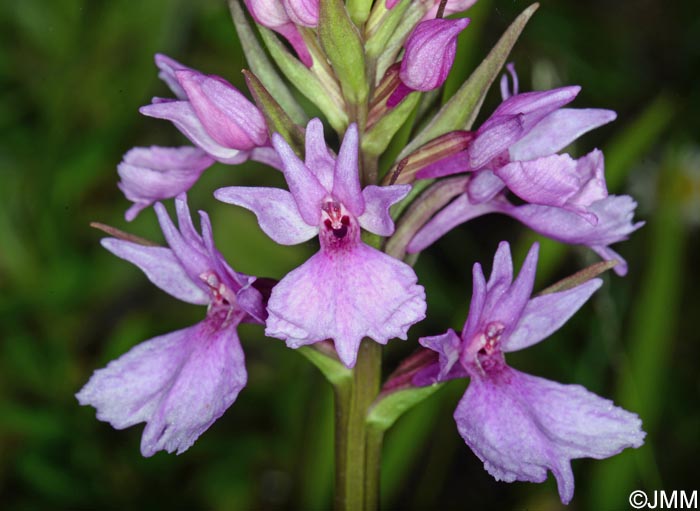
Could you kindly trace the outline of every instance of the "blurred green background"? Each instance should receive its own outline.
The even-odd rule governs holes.
[[[244,61],[224,0],[4,0],[0,8],[0,509],[324,509],[330,506],[332,489],[332,395],[316,369],[279,341],[264,338],[260,327],[241,328],[250,381],[234,406],[186,454],[142,458],[138,452],[142,425],[119,432],[95,419],[93,408],[80,407],[73,396],[93,372],[141,341],[197,322],[205,311],[173,300],[150,284],[136,268],[104,251],[88,222],[98,220],[160,241],[153,211],[146,211],[130,226],[122,218],[128,204],[116,187],[116,163],[132,145],[177,145],[187,143],[169,123],[139,116],[137,109],[155,95],[171,95],[157,78],[152,54],[160,51],[204,72],[222,75],[241,89]],[[605,151],[610,192],[633,194],[639,202],[637,217],[648,222],[630,241],[616,246],[630,263],[628,277],[605,276],[606,284],[579,314],[547,342],[508,357],[516,368],[558,381],[579,383],[641,415],[648,435],[645,447],[605,461],[575,460],[576,494],[570,509],[626,509],[630,490],[696,490],[700,429],[698,225],[700,221],[700,15],[695,0],[559,2],[544,0],[513,52],[523,91],[577,83],[584,87],[574,106],[612,108],[619,120],[584,137],[572,150],[577,156],[597,146]],[[385,440],[382,498],[386,509],[560,509],[552,478],[542,485],[495,483],[458,436],[451,414],[467,382],[453,382],[402,418]],[[518,265],[534,236],[508,219],[487,216],[454,231],[420,257],[416,269],[428,293],[429,319],[412,329],[409,343],[391,342],[385,358],[387,371],[414,348],[416,337],[462,326],[471,292],[470,267],[478,259],[488,266],[498,241],[505,238],[517,245]],[[212,189],[231,184],[282,185],[277,172],[252,164],[230,167],[216,164],[190,192],[191,207],[210,211],[219,247],[238,271],[279,278],[315,251],[314,241],[299,247],[278,247],[263,235],[249,212],[213,201]],[[469,13],[473,23],[463,34],[447,95],[465,77],[527,2],[482,0]],[[589,251],[545,243],[538,283],[540,288],[596,260]],[[500,99],[494,89],[487,99],[481,119]]]

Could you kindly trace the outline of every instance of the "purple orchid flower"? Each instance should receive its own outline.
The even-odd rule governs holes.
[[[189,190],[205,170],[215,162],[207,153],[197,148],[189,147],[168,148],[153,146],[149,148],[137,147],[130,150],[124,155],[123,160],[117,167],[121,181],[117,184],[128,200],[134,202],[125,215],[126,221],[131,221],[143,210],[157,201],[172,198]]]
[[[405,54],[402,61],[399,75],[401,83],[388,99],[387,106],[392,108],[400,103],[407,95],[415,90],[422,91],[428,91],[438,88],[445,82],[454,61],[458,35],[466,28],[470,21],[467,17],[458,19],[430,19],[419,23],[408,38],[405,44]]]
[[[443,16],[448,16],[457,13],[462,12],[466,10],[476,3],[476,0],[447,0]],[[430,8],[423,18],[423,20],[431,19],[435,18],[440,4],[440,0],[422,0],[414,1],[414,3],[428,3],[433,2]],[[387,9],[391,9],[401,0],[386,0],[385,4]]]
[[[491,117],[481,126],[467,149],[425,167],[416,174],[418,179],[433,178],[465,172],[470,172],[463,194],[440,212],[419,231],[408,246],[409,253],[421,251],[457,225],[487,213],[502,213],[515,218],[539,233],[566,243],[587,245],[605,259],[617,259],[621,263],[615,267],[616,274],[623,275],[628,271],[624,259],[607,246],[623,240],[644,223],[631,223],[636,204],[629,196],[608,196],[604,175],[604,161],[602,152],[595,150],[577,160],[558,152],[584,133],[614,119],[615,112],[598,109],[569,109],[561,108],[578,94],[580,87],[565,87],[548,91],[518,94],[518,81],[513,66],[509,65],[513,81],[513,92],[508,91],[506,76],[501,84],[504,100]],[[527,203],[517,207],[506,198],[509,191]]]
[[[318,23],[319,11],[319,0],[283,0],[284,7],[289,17],[295,24],[312,28],[316,27]]]
[[[286,39],[294,49],[302,63],[308,67],[312,67],[313,61],[305,42],[296,26],[295,21],[303,25],[311,19],[313,10],[312,6],[314,2],[310,0],[294,0],[285,10],[285,0],[244,0],[252,17],[257,23],[278,33]],[[290,9],[295,20],[290,18]]]
[[[330,155],[325,143],[321,121],[313,118],[307,125],[305,162],[301,161],[280,135],[273,135],[273,143],[283,163],[283,171],[291,192],[279,189],[235,187],[222,188],[215,192],[216,199],[244,207],[254,212],[263,231],[275,241],[285,245],[298,244],[319,235],[321,250],[302,265],[285,276],[273,289],[268,305],[267,335],[283,339],[293,348],[333,338],[340,360],[348,367],[354,367],[361,338],[369,337],[382,344],[395,337],[405,339],[408,328],[425,317],[425,292],[411,267],[363,243],[360,237],[361,227],[382,237],[393,234],[394,225],[389,213],[389,207],[406,196],[410,189],[407,185],[361,187],[358,174],[358,133],[355,123],[348,128],[337,159]]]
[[[439,354],[439,363],[428,367],[414,377],[414,384],[423,385],[454,378],[469,377],[471,381],[454,414],[458,429],[465,442],[484,463],[484,467],[496,480],[544,482],[550,469],[556,478],[562,503],[569,504],[574,492],[574,481],[570,461],[577,458],[588,457],[599,459],[610,457],[629,447],[641,447],[645,436],[638,416],[625,410],[577,385],[565,385],[519,372],[506,364],[504,354],[535,345],[560,328],[589,298],[602,284],[601,279],[593,279],[572,289],[531,298],[536,269],[538,248],[536,243],[530,250],[518,277],[513,282],[513,267],[509,245],[502,241],[495,255],[492,273],[488,284],[478,262],[473,269],[474,288],[468,317],[460,336],[450,329],[443,335],[418,339],[421,344]]]
[[[256,279],[233,271],[214,246],[209,218],[201,211],[202,236],[195,231],[185,197],[181,195],[176,201],[179,230],[174,226],[163,205],[157,202],[155,209],[169,247],[146,246],[114,238],[102,239],[102,245],[117,256],[138,266],[155,285],[176,298],[189,303],[208,306],[204,321],[193,326],[145,341],[94,373],[89,381],[76,396],[80,404],[96,407],[98,419],[109,422],[114,428],[121,429],[146,421],[141,443],[141,453],[148,457],[160,450],[183,452],[227,410],[248,380],[243,355],[237,333],[237,325],[244,321],[262,324],[266,318],[261,294],[251,285]]]
[[[267,126],[262,112],[239,91],[224,79],[213,75],[206,75],[187,67],[168,57],[157,53],[155,60],[160,71],[159,76],[171,89],[178,99],[154,98],[152,104],[141,107],[140,112],[146,116],[169,120],[195,145],[222,163],[239,164],[250,158],[278,167],[274,153],[270,146]]]

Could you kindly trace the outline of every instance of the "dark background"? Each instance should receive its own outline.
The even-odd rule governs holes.
[[[145,339],[195,323],[205,311],[174,300],[151,285],[136,268],[104,251],[88,222],[98,220],[159,241],[161,237],[151,209],[128,226],[122,216],[128,204],[116,187],[116,163],[132,145],[178,145],[186,142],[170,124],[138,115],[137,109],[155,95],[171,95],[157,77],[152,55],[160,51],[204,72],[219,74],[244,90],[240,69],[246,66],[224,1],[11,0],[0,3],[0,505],[3,509],[321,509],[329,506],[332,492],[332,395],[318,371],[279,341],[264,338],[260,327],[241,328],[250,381],[234,406],[186,454],[142,458],[138,449],[142,426],[119,432],[94,418],[94,409],[79,407],[73,395],[95,370]],[[627,509],[630,490],[696,490],[699,434],[698,227],[700,220],[700,76],[700,19],[696,1],[544,2],[527,27],[512,56],[520,74],[522,91],[579,83],[584,88],[573,106],[616,109],[619,120],[582,138],[571,151],[578,156],[597,146],[605,151],[610,192],[633,194],[640,204],[636,215],[648,224],[617,248],[630,262],[628,277],[605,276],[606,284],[573,319],[547,342],[508,357],[513,367],[557,381],[580,384],[641,415],[648,436],[644,447],[604,461],[574,460],[577,488],[571,509]],[[453,382],[402,418],[386,439],[382,477],[386,509],[560,509],[552,477],[544,485],[495,483],[458,435],[451,415],[467,382]],[[387,370],[415,347],[415,338],[462,326],[471,292],[470,266],[479,259],[488,268],[498,240],[508,239],[515,247],[518,266],[534,236],[509,219],[486,217],[454,231],[420,257],[416,269],[428,293],[429,319],[412,329],[409,343],[391,342],[385,358]],[[231,167],[216,164],[189,193],[192,206],[210,211],[219,247],[238,271],[279,278],[315,251],[314,241],[298,247],[278,247],[261,233],[251,213],[213,201],[211,191],[227,184],[281,184],[277,172],[252,164]],[[527,3],[520,1],[482,0],[468,13],[473,23],[463,34],[448,91],[453,91]],[[597,259],[588,250],[545,243],[538,278],[539,289]],[[485,103],[482,120],[500,99],[495,88]]]

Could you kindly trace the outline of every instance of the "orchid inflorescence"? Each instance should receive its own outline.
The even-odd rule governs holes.
[[[567,108],[581,90],[577,85],[521,94],[513,64],[501,80],[502,102],[476,130],[471,128],[484,97],[537,4],[522,13],[472,75],[440,110],[434,107],[435,91],[444,84],[455,58],[457,37],[469,24],[467,17],[444,18],[467,10],[476,0],[283,0],[244,0],[253,25],[238,1],[230,1],[231,9],[251,70],[244,72],[252,100],[221,77],[204,74],[161,54],[154,57],[159,74],[176,98],[155,98],[140,110],[144,115],[171,121],[193,145],[174,148],[140,147],[129,150],[118,167],[120,189],[133,204],[126,212],[128,222],[153,205],[167,245],[158,246],[121,233],[101,241],[105,249],[139,267],[152,283],[179,300],[207,307],[204,319],[195,325],[145,341],[95,373],[77,396],[81,404],[96,407],[98,418],[119,429],[146,422],[140,450],[147,457],[160,450],[182,453],[228,409],[248,381],[237,329],[242,321],[265,326],[265,334],[304,351],[334,385],[349,385],[349,393],[336,393],[339,400],[370,394],[370,401],[354,400],[362,428],[386,429],[405,410],[447,379],[470,378],[470,383],[454,414],[459,434],[497,480],[543,482],[549,469],[556,477],[562,503],[573,499],[572,458],[604,458],[644,443],[639,417],[578,386],[560,384],[519,372],[508,365],[503,354],[535,345],[560,328],[604,283],[597,275],[610,267],[621,276],[628,272],[624,259],[609,247],[642,226],[631,219],[636,205],[632,197],[608,195],[602,151],[595,149],[578,159],[561,151],[586,132],[616,119],[611,110]],[[506,214],[537,233],[561,242],[589,247],[605,260],[533,296],[539,246],[533,245],[516,279],[508,242],[499,244],[488,282],[479,263],[474,265],[472,299],[463,330],[417,339],[419,348],[378,390],[379,350],[361,348],[408,337],[410,327],[426,318],[426,295],[411,265],[415,256],[458,225],[488,213]],[[288,188],[228,186],[214,191],[215,199],[253,211],[263,232],[280,245],[295,245],[318,237],[319,251],[275,283],[233,270],[216,247],[209,217],[201,210],[198,229],[192,219],[185,194],[211,164],[239,165],[252,159],[282,172]],[[378,164],[393,138],[416,110],[421,125],[388,169]],[[363,460],[340,459],[335,462],[362,465],[364,499],[349,495],[349,486],[336,489],[339,508],[375,507]],[[337,151],[327,146],[322,118],[308,118],[289,86],[289,82],[317,108],[342,141]],[[162,202],[174,198],[177,228]],[[375,367],[376,378],[357,377],[360,367]],[[335,442],[370,442],[364,433]],[[341,470],[336,485],[350,485]],[[273,64],[252,28],[257,28]],[[353,421],[339,413],[337,421]],[[234,225],[226,235],[236,238]]]

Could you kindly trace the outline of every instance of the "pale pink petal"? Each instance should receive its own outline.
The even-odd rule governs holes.
[[[273,290],[268,305],[269,316],[267,322],[266,335],[283,339],[293,348],[333,338],[340,359],[348,367],[354,366],[360,341],[366,336],[383,345],[394,336],[405,340],[408,328],[425,317],[425,295],[423,287],[417,284],[417,277],[410,266],[361,243],[351,248],[330,253],[319,252],[283,278]]]
[[[209,304],[209,296],[189,276],[171,250],[164,247],[146,246],[114,238],[105,238],[101,240],[102,246],[117,256],[132,263],[142,270],[152,283],[170,295],[184,302],[201,305]]]
[[[289,17],[295,24],[313,28],[318,24],[319,8],[319,0],[283,0],[286,11]]]
[[[217,76],[210,76],[191,70],[181,70],[176,72],[177,79],[187,94],[190,103],[208,134],[222,146],[242,150],[250,150],[255,147],[265,145],[268,141],[268,130],[263,114],[247,98],[228,82]]]
[[[334,197],[338,199],[355,217],[359,217],[364,211],[365,207],[364,199],[361,190],[358,167],[358,133],[357,126],[354,122],[348,128],[346,132],[335,164],[333,186],[332,192]]]
[[[610,122],[616,119],[616,112],[602,109],[573,109],[561,108],[549,114],[538,123],[521,139],[509,147],[509,153],[512,160],[528,160],[557,153],[566,147],[585,133]]]
[[[580,191],[580,183],[576,173],[576,161],[567,154],[560,155],[556,154],[529,161],[516,161],[498,168],[494,171],[496,176],[503,180],[509,189],[519,197],[527,202],[561,207],[567,203],[570,198]]]
[[[573,498],[574,481],[569,460],[585,457],[600,459],[610,457],[629,447],[638,447],[642,445],[645,433],[641,430],[641,422],[636,415],[614,406],[612,402],[596,395],[577,385],[564,385],[524,374],[504,366],[499,371],[484,378],[473,378],[454,415],[461,436],[483,462],[486,470],[498,480],[509,482],[516,481],[544,482],[548,470],[552,471],[557,481],[562,502],[566,504]]]
[[[248,152],[223,146],[214,140],[205,129],[188,101],[169,101],[157,101],[152,104],[141,107],[139,111],[146,116],[169,120],[193,143],[222,163],[239,164],[246,160],[248,156]]]
[[[441,335],[419,338],[418,342],[423,346],[432,350],[438,353],[439,359],[438,364],[426,368],[422,370],[413,378],[412,383],[417,386],[424,386],[452,379],[468,377],[468,373],[459,362],[462,346],[462,342],[459,336],[451,328],[448,331]]]
[[[250,210],[255,214],[262,230],[271,238],[278,243],[285,245],[293,245],[309,240],[318,233],[318,227],[306,223],[302,218],[297,208],[297,204],[290,193],[281,189],[261,187],[227,187],[215,190],[214,195],[220,201],[240,206]]]
[[[509,336],[502,341],[501,348],[503,352],[517,351],[538,343],[549,336],[560,328],[587,302],[590,297],[604,282],[600,279],[592,279],[580,285],[568,290],[532,298],[525,307],[519,321]]]
[[[209,318],[197,325],[152,339],[138,345],[118,359],[109,363],[107,367],[96,371],[90,380],[76,396],[81,404],[96,407],[98,419],[109,422],[115,428],[122,429],[141,422],[147,422],[141,442],[141,451],[144,456],[150,456],[159,450],[183,452],[233,403],[246,382],[244,359],[233,322],[227,328],[213,328]]]
[[[319,118],[312,118],[307,125],[305,135],[305,163],[308,169],[311,170],[325,189],[329,191],[333,190],[333,183],[335,160],[328,151],[324,136],[323,125]]]
[[[394,223],[390,213],[390,207],[394,204],[401,200],[411,191],[411,185],[405,185],[379,186],[371,185],[366,187],[362,191],[365,203],[365,211],[358,219],[362,228],[381,236],[389,236],[393,234],[394,230]]]
[[[299,212],[306,223],[311,226],[318,226],[321,218],[321,205],[328,192],[322,185],[311,170],[300,160],[281,135],[275,133],[272,138],[274,146],[282,161],[284,175]]]
[[[188,99],[186,93],[177,80],[175,73],[180,70],[189,70],[192,69],[171,58],[163,54],[155,54],[155,63],[159,70],[158,77],[166,83],[178,99],[184,100]]]
[[[471,202],[476,204],[485,202],[495,197],[498,193],[504,189],[506,183],[490,170],[482,170],[474,173],[472,178],[468,182],[466,187],[467,193]]]
[[[462,194],[439,212],[417,232],[407,247],[407,253],[416,253],[425,249],[455,227],[472,219],[486,214],[499,211],[499,208],[492,202],[488,202],[480,204],[472,204],[469,200],[467,194]]]

